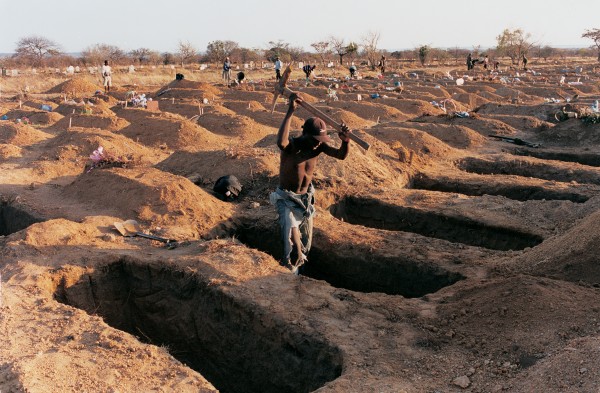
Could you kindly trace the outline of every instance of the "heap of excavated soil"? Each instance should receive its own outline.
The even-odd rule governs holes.
[[[422,166],[430,163],[432,159],[437,159],[457,155],[458,151],[444,142],[426,132],[408,128],[378,126],[369,130],[370,134],[389,145],[395,152],[395,156],[402,162],[407,162],[412,169],[416,169]]]
[[[79,97],[82,96],[91,96],[97,91],[102,89],[98,86],[82,78],[74,78],[61,83],[47,91],[48,94],[62,93]]]
[[[58,135],[46,144],[44,152],[40,157],[41,160],[56,160],[61,161],[63,165],[70,161],[77,164],[83,172],[83,165],[89,161],[89,155],[101,145],[104,149],[105,154],[121,161],[128,162],[130,166],[147,165],[151,165],[165,158],[166,153],[159,150],[153,150],[139,144],[124,136],[102,129],[92,129],[74,128]]]
[[[444,297],[436,309],[436,318],[426,321],[432,324],[425,328],[431,331],[430,336],[431,344],[443,352],[455,345],[474,355],[482,355],[496,359],[501,363],[517,364],[524,368],[528,367],[557,350],[563,348],[563,340],[580,336],[593,335],[597,332],[596,318],[600,317],[600,308],[589,309],[586,305],[597,304],[600,299],[600,293],[559,281],[525,275],[518,275],[511,277],[499,277],[480,281],[476,285],[464,286],[462,282],[457,284],[456,293]],[[516,372],[516,368],[504,370],[508,374]],[[538,334],[532,335],[532,330]]]
[[[456,94],[452,96],[453,100],[463,104],[466,108],[464,110],[468,111],[490,102],[489,100],[479,95],[471,93],[466,93],[462,94]],[[452,108],[451,104],[450,106],[446,105],[447,110]],[[461,111],[461,109],[457,108],[458,111]]]
[[[544,143],[550,145],[581,147],[587,147],[600,142],[600,125],[596,124],[586,124],[580,119],[572,118],[557,124],[553,127],[541,130],[537,134]]]
[[[406,122],[402,126],[398,125],[398,130],[409,129],[413,129],[426,132],[447,144],[455,148],[464,149],[470,148],[482,145],[486,139],[480,134],[465,126],[454,124],[439,124],[411,122]]]
[[[561,106],[556,104],[525,105],[502,103],[491,103],[480,106],[477,110],[477,113],[484,114],[498,114],[518,116],[522,115],[536,117],[544,121],[548,121]]]
[[[466,118],[461,118],[453,117],[452,114],[435,116],[423,116],[412,121],[427,124],[447,124],[464,126],[486,137],[491,134],[508,135],[514,135],[517,131],[513,127],[501,121],[482,117],[475,113],[470,113],[470,117]]]
[[[215,134],[221,135],[225,137],[234,138],[240,138],[251,143],[258,141],[266,136],[276,134],[277,130],[271,127],[266,126],[256,122],[250,118],[246,116],[219,113],[219,111],[215,111],[201,116],[197,119],[198,124]]]
[[[83,102],[77,103],[79,104],[61,102],[54,111],[59,113],[64,116],[68,116],[74,114],[81,113],[84,106]],[[95,115],[112,116],[116,115],[110,108],[108,104],[101,100],[97,100],[93,105],[86,105],[86,109],[91,110],[91,114]],[[87,104],[89,100],[85,100]]]
[[[52,136],[27,124],[19,123],[15,123],[8,121],[0,121],[0,143],[17,145],[18,146],[27,146],[42,141]]]
[[[196,184],[211,188],[219,177],[227,175],[235,175],[243,186],[242,197],[251,189],[256,197],[260,193],[273,191],[277,184],[277,178],[279,167],[279,152],[274,149],[252,148],[233,145],[226,150],[204,151],[194,153],[181,151],[176,152],[156,166],[159,169],[189,178]],[[265,189],[260,189],[258,182],[266,180]],[[260,197],[268,198],[267,194]]]
[[[67,130],[71,127],[99,129],[104,129],[114,131],[121,130],[130,124],[126,121],[113,115],[98,115],[75,113],[76,114],[67,115],[52,125],[47,129],[55,131],[62,131]]]
[[[73,198],[96,207],[96,210],[125,219],[135,219],[154,227],[161,227],[165,236],[180,240],[219,235],[224,225],[233,213],[233,205],[221,201],[215,196],[208,193],[187,179],[152,168],[111,168],[109,169],[96,169],[81,175],[72,183],[64,188],[62,195],[67,198]]]
[[[143,109],[131,108],[116,110],[118,116],[127,120],[130,124],[118,132],[123,135],[146,146],[174,149],[191,150],[209,150],[223,148],[230,145],[226,138],[215,134],[204,128],[178,115],[164,112],[151,112]]]
[[[370,121],[380,122],[389,121],[400,121],[408,119],[410,117],[399,110],[395,108],[374,102],[342,101],[333,101],[327,105],[338,108],[350,113],[354,113],[361,118]]]
[[[206,95],[210,95],[219,96],[223,94],[222,90],[210,84],[204,82],[190,81],[192,80],[183,79],[181,80],[174,80],[161,88],[156,93],[156,95],[168,89],[185,89],[196,90]]]
[[[14,109],[4,114],[8,117],[8,120],[15,120],[21,118],[26,117],[34,124],[50,125],[55,123],[64,117],[61,114],[56,112],[36,111]]]
[[[6,159],[16,157],[20,157],[22,154],[22,149],[21,147],[10,144],[4,144],[0,143],[0,159]]]
[[[513,271],[519,271],[531,274],[551,277],[556,279],[577,282],[581,282],[596,286],[600,285],[600,266],[599,262],[600,248],[600,230],[597,224],[600,217],[600,212],[595,212],[580,221],[576,225],[566,232],[529,250],[521,255],[506,260],[501,268]]]
[[[377,103],[393,107],[397,109],[401,112],[411,117],[416,117],[426,115],[433,115],[442,114],[443,110],[434,106],[430,102],[417,99],[399,99],[390,98],[386,99],[378,99]]]

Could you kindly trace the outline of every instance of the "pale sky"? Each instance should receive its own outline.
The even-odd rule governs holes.
[[[600,28],[600,0],[498,0],[494,1],[440,0],[299,0],[295,1],[285,0],[117,0],[0,0],[0,53],[13,53],[17,42],[21,38],[34,35],[45,37],[59,44],[66,53],[79,52],[92,45],[102,43],[116,46],[126,51],[143,47],[162,52],[176,52],[180,41],[191,43],[198,50],[204,52],[208,43],[215,40],[231,40],[243,47],[267,49],[269,41],[282,41],[312,51],[310,43],[327,40],[331,35],[359,43],[370,32],[380,33],[379,48],[388,50],[409,49],[424,45],[441,48],[460,47],[470,49],[476,46],[495,47],[497,36],[506,28],[513,29],[520,28],[532,35],[531,39],[539,44],[557,47],[589,47],[594,42],[580,37],[586,29]]]

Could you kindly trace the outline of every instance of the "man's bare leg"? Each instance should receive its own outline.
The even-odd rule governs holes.
[[[304,262],[304,255],[302,251],[302,246],[301,235],[300,231],[298,227],[292,227],[291,230],[291,239],[294,247],[296,251],[296,260],[292,264],[292,271],[294,274],[298,274],[298,269]]]

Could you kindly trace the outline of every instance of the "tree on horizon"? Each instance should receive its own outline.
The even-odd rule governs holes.
[[[597,55],[598,55],[597,59],[600,63],[600,29],[596,28],[594,29],[588,29],[582,34],[582,38],[586,38],[590,39],[594,41],[594,45],[592,47],[597,49]]]
[[[497,54],[507,56],[511,59],[512,64],[519,66],[523,56],[536,44],[530,41],[531,34],[525,32],[521,29],[512,30],[506,29],[497,37]]]
[[[59,45],[50,39],[40,36],[34,35],[22,38],[17,42],[14,57],[29,59],[32,63],[33,66],[42,66],[45,58],[56,56],[61,54],[61,49]]]

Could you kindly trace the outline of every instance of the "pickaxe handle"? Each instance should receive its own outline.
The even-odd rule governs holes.
[[[305,101],[301,101],[297,103],[312,114],[322,119],[325,123],[334,128],[339,132],[342,132],[342,128],[341,124],[337,122],[329,116],[315,107]],[[350,139],[351,139],[360,146],[367,151],[370,147],[370,144],[361,138],[357,135],[353,133],[348,133]],[[288,97],[295,92],[286,87],[284,87],[282,93],[284,96],[290,98]]]

